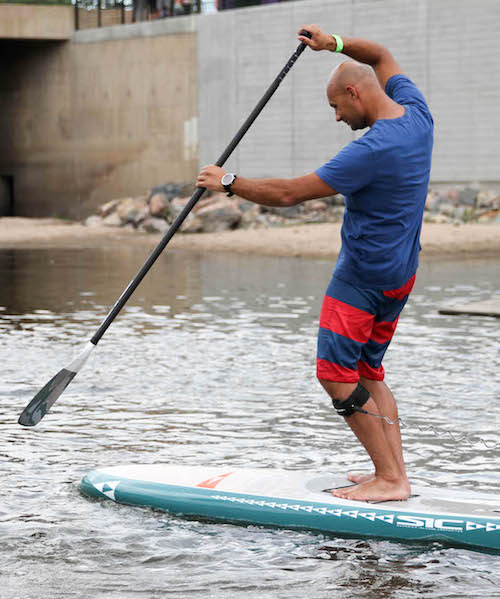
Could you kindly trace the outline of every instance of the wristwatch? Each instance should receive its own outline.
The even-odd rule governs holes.
[[[221,183],[227,193],[228,197],[234,195],[232,191],[231,192],[231,187],[237,177],[237,176],[232,173],[226,173],[221,179]]]

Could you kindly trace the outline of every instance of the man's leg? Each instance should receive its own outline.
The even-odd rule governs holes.
[[[393,298],[386,297],[383,292],[358,288],[338,279],[334,276],[327,290],[322,307],[318,342],[317,377],[334,402],[346,400],[357,387],[361,377],[380,383],[384,377],[382,359],[396,326],[397,317],[405,302],[396,303]],[[373,479],[353,487],[334,491],[335,496],[364,500],[408,499],[410,492],[410,486],[405,474],[401,470],[400,446],[392,447],[384,432],[384,427],[381,419],[357,412],[345,418],[350,427],[366,449],[375,467],[375,474]],[[363,407],[370,412],[379,413],[375,399],[370,397]],[[389,400],[374,386],[377,399],[383,403]],[[382,318],[376,319],[380,313]]]
[[[369,392],[377,407],[379,415],[385,416],[392,421],[396,421],[398,417],[398,412],[394,396],[386,384],[382,381],[371,380],[364,377],[360,377],[360,382]],[[384,434],[389,445],[402,476],[406,479],[406,471],[403,456],[400,427],[398,422],[392,425],[381,419]],[[349,473],[347,478],[351,481],[359,484],[374,478],[374,473],[365,474]]]
[[[338,497],[356,500],[403,500],[408,498],[410,494],[410,485],[406,475],[401,472],[402,452],[400,459],[397,447],[393,448],[387,439],[382,422],[379,418],[357,412],[345,418],[345,419],[368,453],[374,465],[375,473],[373,478],[361,484],[349,488],[334,490],[333,494]],[[357,383],[341,383],[320,379],[321,383],[332,399],[340,401],[346,400],[357,387]],[[370,412],[378,413],[377,403],[371,397],[362,407]]]

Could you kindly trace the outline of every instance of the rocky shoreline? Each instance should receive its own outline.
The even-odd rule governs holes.
[[[179,229],[182,233],[214,233],[238,229],[248,230],[316,223],[338,223],[342,221],[344,210],[344,198],[341,194],[285,208],[276,208],[260,206],[236,197],[228,198],[225,193],[205,193]],[[191,198],[186,194],[193,191],[189,186],[168,184],[152,189],[147,195],[112,200],[102,205],[96,214],[87,218],[84,223],[87,227],[119,227],[149,233],[165,233]],[[453,187],[443,190],[428,190],[423,222],[440,224],[489,223],[500,223],[500,193],[492,190],[467,187]]]

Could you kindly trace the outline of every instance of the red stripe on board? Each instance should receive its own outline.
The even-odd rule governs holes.
[[[357,370],[349,369],[322,359],[317,359],[317,378],[320,379],[329,380],[335,382],[344,382],[353,383],[359,381],[359,375]]]
[[[370,367],[367,363],[360,361],[358,363],[358,368],[360,376],[367,378],[367,379],[381,381],[384,379],[385,373],[384,369],[382,365],[378,368],[374,368]]]
[[[383,344],[391,340],[394,334],[399,319],[399,315],[394,322],[386,321],[375,322],[373,329],[369,338],[378,343]]]
[[[218,475],[211,478],[196,485],[198,487],[213,489],[223,480],[228,476],[232,474],[232,472],[229,472],[229,473]]]
[[[320,318],[320,327],[326,329],[360,343],[366,343],[370,337],[374,319],[374,315],[354,307],[346,303],[325,295]]]
[[[387,297],[396,299],[400,300],[404,299],[405,296],[409,295],[414,285],[415,281],[416,275],[413,275],[406,284],[399,288],[399,289],[383,291],[383,295]]]

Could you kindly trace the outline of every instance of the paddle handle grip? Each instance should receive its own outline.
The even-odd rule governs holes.
[[[186,205],[133,279],[116,302],[91,339],[91,343],[97,344],[113,321],[140,283],[193,208],[206,190],[206,188],[197,188]],[[228,145],[215,164],[222,167],[258,116],[268,102],[306,47],[302,41],[251,113]],[[309,32],[302,30],[300,34],[307,37],[312,37]]]

